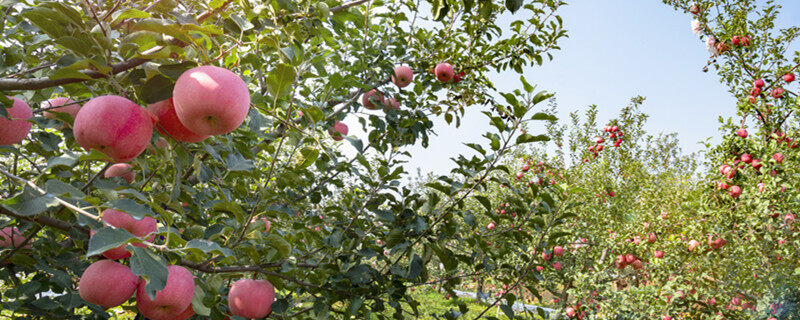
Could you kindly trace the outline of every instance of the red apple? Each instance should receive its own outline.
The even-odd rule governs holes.
[[[156,293],[155,297],[152,301],[145,291],[146,281],[141,281],[136,291],[137,307],[142,314],[146,317],[155,320],[170,320],[174,319],[185,312],[186,308],[190,306],[193,296],[195,287],[193,274],[181,266],[171,265],[168,268],[168,273],[166,285],[162,290]]]
[[[793,82],[795,79],[795,77],[793,73],[786,73],[783,77],[784,81],[788,83]]]
[[[210,135],[202,135],[191,131],[183,125],[177,115],[173,101],[173,97],[153,104],[148,105],[148,109],[158,120],[156,124],[156,129],[162,134],[173,138],[178,141],[193,143],[202,141]]]
[[[12,145],[22,142],[27,136],[32,127],[32,123],[25,121],[33,117],[32,111],[29,105],[22,100],[8,96],[6,97],[14,101],[11,108],[6,109],[7,115],[11,120],[1,117],[0,118],[0,145]]]
[[[68,98],[64,97],[57,97],[48,100],[42,104],[42,108],[52,108],[44,112],[43,115],[50,118],[55,118],[55,113],[66,113],[70,115],[74,119],[81,107],[81,105]]]
[[[700,243],[696,240],[690,240],[688,243],[688,245],[689,251],[693,251],[694,249],[700,245]]]
[[[155,239],[155,234],[151,234],[157,231],[157,221],[153,218],[149,217],[145,217],[141,220],[137,220],[126,213],[121,211],[110,209],[106,209],[101,214],[102,220],[111,226],[123,229],[138,237],[142,237],[150,234],[147,240],[151,242]],[[130,257],[132,254],[125,249],[125,244],[118,247],[103,252],[103,256],[110,259],[122,259]],[[132,243],[133,246],[143,247],[146,245],[139,243]]]
[[[26,239],[20,232],[17,228],[13,227],[6,227],[0,230],[0,247],[16,247],[22,244]],[[23,249],[30,249],[30,242],[23,247]]]
[[[648,241],[649,243],[653,243],[656,242],[657,238],[657,235],[654,233],[650,233],[648,237]]]
[[[110,166],[104,173],[104,177],[108,178],[115,177],[121,177],[129,183],[132,183],[136,175],[136,173],[133,169],[131,165],[127,163],[118,163]]]
[[[772,158],[776,163],[781,164],[783,164],[782,163],[784,159],[784,155],[783,155],[780,153],[775,153]]]
[[[86,150],[95,149],[100,151],[112,158],[114,162],[128,162],[143,152],[149,143],[152,134],[154,118],[149,112],[128,99],[117,96],[106,95],[97,97],[86,103],[80,110],[75,118],[73,131],[77,142]]]
[[[372,110],[378,110],[381,106],[385,104],[384,98],[383,94],[375,89],[373,89],[362,95],[362,105],[366,108]]]
[[[741,128],[736,131],[736,133],[737,135],[742,138],[747,138],[748,134],[747,130],[745,128]]]
[[[740,187],[735,185],[733,186],[731,186],[729,192],[730,196],[734,198],[738,198],[742,193],[742,191]]]
[[[385,105],[386,109],[400,110],[400,105],[396,98],[389,98],[385,100]]]
[[[413,71],[410,67],[406,66],[397,66],[394,70],[394,74],[391,78],[394,84],[401,88],[408,86],[413,80],[414,75]]]
[[[659,250],[656,250],[654,254],[655,257],[660,259],[663,258],[664,254],[664,252]]]
[[[554,256],[559,257],[561,257],[563,254],[563,247],[559,246],[555,246],[553,250],[553,252]]]
[[[565,310],[565,314],[569,317],[571,318],[575,316],[576,314],[576,312],[574,308],[572,307],[567,307]]]
[[[133,294],[139,282],[139,278],[134,275],[129,267],[111,260],[101,260],[92,264],[85,270],[80,279],[78,285],[79,295],[87,302],[108,308],[119,306],[128,300]]]
[[[454,74],[454,70],[452,66],[448,63],[440,63],[435,67],[434,71],[436,78],[441,82],[449,82],[453,80]]]
[[[341,122],[337,121],[333,126],[333,129],[329,129],[328,131],[331,136],[335,141],[339,141],[343,140],[343,136],[346,136],[348,133],[348,129],[347,125]]]
[[[275,288],[268,280],[241,279],[232,284],[228,297],[228,304],[232,314],[246,318],[262,318],[267,316],[271,311],[271,306],[275,299]]]
[[[250,93],[246,84],[239,76],[227,69],[213,66],[200,66],[188,70],[182,74],[176,82],[173,91],[173,98],[176,114],[181,123],[189,130],[199,135],[217,135],[226,134],[238,128],[244,121],[249,111],[250,101]]]
[[[755,87],[759,87],[760,88],[765,86],[765,81],[763,79],[759,79],[755,80],[754,83],[753,83]]]

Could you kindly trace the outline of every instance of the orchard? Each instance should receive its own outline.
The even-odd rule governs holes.
[[[559,0],[293,1],[174,0],[44,1],[1,1],[3,45],[0,55],[0,291],[0,319],[497,319],[800,319],[800,201],[799,52],[790,52],[800,28],[777,29],[780,5],[752,0],[664,0],[661,7],[683,13],[710,59],[698,62],[697,72],[714,72],[737,100],[735,117],[720,120],[720,143],[706,143],[701,154],[683,154],[675,134],[646,133],[645,98],[636,96],[608,123],[598,123],[596,107],[558,119],[557,92],[541,91],[523,75],[556,58],[570,25],[558,13],[567,3]],[[410,172],[411,147],[427,145],[443,124],[474,131],[461,123],[468,111],[478,109],[488,125],[482,140],[466,143],[471,153],[454,157],[449,175],[419,176]],[[496,72],[517,73],[521,89],[507,90],[493,81]],[[548,308],[515,308],[515,302]]]

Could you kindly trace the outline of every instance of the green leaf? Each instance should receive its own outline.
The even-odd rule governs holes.
[[[50,208],[59,206],[58,202],[53,195],[46,194],[46,195],[34,197],[29,199],[23,199],[18,196],[2,201],[3,206],[9,210],[21,216],[29,216],[38,214],[43,212]]]
[[[107,250],[115,248],[126,243],[136,237],[127,230],[109,227],[104,227],[95,231],[94,235],[91,236],[86,254],[87,257],[100,254]]]
[[[152,16],[149,13],[135,9],[130,8],[126,10],[119,11],[112,15],[113,19],[111,24],[118,24],[121,20],[126,19],[149,18]]]
[[[290,94],[296,78],[296,74],[294,68],[290,65],[281,63],[268,73],[266,81],[268,89],[271,95],[277,98]]]
[[[510,319],[514,319],[514,312],[512,308],[509,304],[500,304],[500,308],[506,316]]]
[[[345,275],[353,284],[363,284],[367,283],[371,281],[372,277],[370,273],[370,269],[367,265],[359,264],[354,266],[347,271]]]
[[[292,248],[291,244],[290,244],[280,236],[276,234],[270,233],[266,238],[270,245],[277,249],[281,254],[283,258],[288,257],[291,252]]]
[[[522,0],[507,0],[505,1],[506,7],[512,14],[519,10],[520,7],[522,6],[523,2]]]
[[[479,201],[486,209],[487,211],[491,211],[492,209],[491,203],[490,199],[484,196],[475,196],[475,199]]]
[[[67,68],[63,68],[55,71],[48,77],[52,80],[63,79],[72,79],[72,78],[88,80],[92,79],[91,77],[79,71],[72,69]]]
[[[144,277],[147,282],[145,287],[145,291],[151,299],[155,299],[156,292],[162,290],[166,285],[168,274],[168,270],[167,265],[164,259],[145,248],[132,246],[128,246],[128,250],[132,250],[132,256],[129,261],[132,273],[135,275]]]
[[[92,48],[91,44],[83,41],[75,37],[69,36],[65,36],[53,40],[58,44],[72,51],[81,55],[86,56],[89,54],[89,49]]]
[[[532,100],[532,102],[534,105],[539,103],[553,96],[553,94],[543,91],[538,93],[537,93]]]
[[[68,198],[81,199],[87,195],[77,188],[73,186],[59,180],[48,180],[45,184],[45,190],[49,193],[57,196],[61,196],[66,194]]]
[[[527,81],[522,74],[521,76],[520,74],[520,79],[523,85],[524,90],[528,93],[531,93],[534,89],[534,87],[530,84]]]
[[[230,256],[233,254],[232,250],[226,248],[222,248],[218,243],[208,240],[202,239],[192,239],[184,246],[183,250],[191,250],[189,249],[199,250],[205,253],[210,253],[219,254],[225,256],[225,257]]]
[[[143,101],[148,104],[156,103],[157,102],[171,98],[174,86],[174,82],[168,78],[158,74],[156,75],[146,80],[141,89],[141,96]]]
[[[309,147],[305,147],[300,151],[300,155],[298,159],[298,164],[297,168],[300,169],[306,168],[315,162],[319,155],[319,151],[317,149]]]
[[[448,2],[445,0],[437,0],[433,3],[432,10],[433,16],[435,21],[440,21],[446,16],[449,11],[450,7]]]
[[[133,217],[138,220],[142,219],[146,216],[155,216],[151,210],[148,206],[141,205],[132,200],[128,199],[124,199],[120,198],[122,199],[117,199],[106,204],[110,208],[125,212]]]
[[[551,140],[547,136],[543,135],[538,135],[534,136],[526,133],[519,136],[516,140],[516,144],[520,145],[521,144],[529,143],[534,142],[540,142],[547,141]]]
[[[540,120],[557,121],[558,119],[556,116],[545,113],[540,112],[535,114],[531,117],[531,120]]]

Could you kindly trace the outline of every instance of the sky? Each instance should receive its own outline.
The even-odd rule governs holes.
[[[598,105],[598,123],[602,124],[618,115],[618,111],[637,95],[647,97],[641,109],[651,116],[645,130],[652,134],[677,132],[682,150],[686,152],[696,152],[702,150],[701,140],[720,141],[718,116],[730,117],[735,114],[735,100],[727,91],[712,68],[706,73],[701,71],[710,57],[702,41],[691,32],[689,14],[676,11],[657,0],[573,0],[559,11],[570,37],[560,39],[561,51],[553,51],[554,61],[545,61],[544,66],[528,67],[523,74],[527,80],[539,89],[555,93],[559,119],[566,119],[571,111],[584,110],[591,104]],[[449,159],[460,154],[473,155],[474,151],[462,144],[468,142],[484,142],[481,134],[491,129],[480,108],[469,108],[460,127],[447,126],[443,119],[434,120],[437,136],[432,136],[429,147],[414,146],[409,151],[414,155],[407,169],[414,173],[418,167],[422,173],[447,174],[455,164]],[[777,1],[784,6],[778,25],[800,26],[800,0]],[[518,75],[512,72],[490,75],[496,86],[506,92],[522,87]],[[532,133],[543,133],[543,128],[532,127]]]

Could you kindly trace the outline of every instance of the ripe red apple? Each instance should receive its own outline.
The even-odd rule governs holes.
[[[664,252],[659,250],[656,250],[654,254],[655,257],[660,259],[663,258],[664,254]]]
[[[32,123],[25,120],[34,116],[29,105],[22,100],[8,96],[6,97],[14,101],[11,108],[6,109],[8,116],[11,120],[0,117],[0,145],[11,145],[22,142],[27,136],[32,127]]]
[[[733,186],[731,186],[729,192],[730,196],[734,198],[738,198],[742,193],[742,191],[740,187],[735,185]]]
[[[737,135],[742,138],[747,138],[748,134],[747,130],[745,128],[741,128],[736,131],[736,133]]]
[[[625,268],[627,264],[626,257],[625,255],[618,255],[615,262],[618,269],[623,269]]]
[[[551,255],[545,252],[542,252],[541,256],[544,261],[549,261],[551,259]]]
[[[490,222],[487,226],[487,229],[491,230],[495,229],[496,226],[494,222]]]
[[[66,113],[70,115],[74,119],[81,107],[80,104],[76,103],[72,100],[68,98],[64,97],[57,97],[48,100],[42,104],[42,108],[52,108],[44,112],[43,115],[51,118],[55,118],[55,113]]]
[[[560,262],[555,262],[553,265],[554,269],[556,270],[560,270],[562,267]]]
[[[662,318],[662,320],[672,320],[672,318],[671,317],[667,315],[663,315]]]
[[[194,277],[188,270],[180,266],[170,265],[168,268],[168,273],[166,285],[163,290],[157,292],[154,301],[150,299],[145,290],[146,282],[141,280],[136,291],[137,307],[142,314],[148,318],[155,320],[171,320],[184,313],[187,307],[191,305],[191,301],[195,290]]]
[[[203,135],[193,132],[184,126],[179,119],[174,106],[173,98],[164,100],[148,105],[148,109],[158,120],[156,124],[156,129],[163,135],[169,136],[178,141],[193,143],[202,141],[210,135]]]
[[[448,63],[440,63],[435,67],[434,71],[436,78],[441,82],[449,82],[453,80],[454,74],[454,70],[452,66]]]
[[[634,269],[634,270],[638,270],[642,268],[643,266],[642,262],[638,259],[637,259],[632,263],[631,264]]]
[[[795,77],[793,73],[786,73],[783,77],[784,81],[788,83],[793,82],[795,79]]]
[[[632,254],[628,254],[626,255],[625,256],[625,260],[627,264],[631,264],[638,259]]]
[[[406,66],[397,66],[394,70],[394,74],[391,78],[394,84],[401,88],[408,86],[413,80],[414,75],[413,71],[410,67]]]
[[[185,320],[191,317],[195,314],[192,304],[190,303],[187,307],[182,313],[171,319],[172,320]]]
[[[700,243],[696,240],[690,240],[688,243],[688,245],[689,251],[693,251],[694,249],[700,245]]]
[[[653,243],[656,242],[657,238],[657,235],[654,233],[650,233],[648,237],[648,241],[649,243]]]
[[[772,159],[777,163],[781,165],[784,159],[784,155],[783,155],[780,153],[775,153],[772,157]]]
[[[559,246],[555,246],[553,250],[553,254],[557,257],[561,257],[563,254],[563,247]]]
[[[145,217],[141,220],[137,220],[126,213],[121,211],[110,209],[106,209],[101,214],[102,220],[108,224],[114,227],[123,229],[138,237],[141,237],[151,234],[148,238],[146,239],[151,242],[155,239],[155,234],[150,233],[157,231],[157,221],[153,218],[149,217]],[[110,259],[122,259],[130,257],[132,254],[125,249],[125,245],[120,246],[103,252],[103,256]],[[143,247],[146,245],[139,243],[131,243],[135,246]]]
[[[95,149],[102,152],[112,158],[114,162],[128,162],[143,152],[149,143],[152,134],[154,118],[150,113],[133,102],[120,96],[105,95],[97,97],[86,103],[79,111],[74,122],[74,134],[77,142],[86,150]]]
[[[765,86],[765,81],[762,79],[758,79],[753,82],[754,86],[760,88]]]
[[[132,183],[136,175],[136,173],[133,169],[131,165],[127,163],[118,163],[110,166],[104,173],[104,177],[108,178],[115,177],[121,177],[127,181],[128,183]]]
[[[271,306],[275,299],[275,290],[273,285],[267,280],[241,279],[232,284],[228,297],[228,304],[232,314],[246,318],[262,318],[267,316],[271,311]]]
[[[0,230],[0,247],[16,247],[23,243],[26,239],[20,232],[17,228],[13,227],[6,227]],[[30,242],[23,247],[23,249],[30,249]]]
[[[92,264],[85,270],[80,279],[78,285],[79,295],[87,302],[108,308],[119,306],[128,300],[133,294],[139,282],[139,278],[132,273],[130,268],[122,264],[111,260],[101,260]]]
[[[785,91],[783,88],[779,87],[776,87],[771,90],[770,94],[772,97],[777,99],[782,97]]]
[[[576,314],[576,312],[574,308],[572,307],[567,307],[565,310],[565,314],[569,317],[571,318],[575,316]]]
[[[748,163],[748,164],[752,162],[753,159],[752,156],[746,153],[744,154],[742,154],[740,158],[742,162]]]
[[[596,137],[595,140],[596,143],[599,144],[603,143],[604,141],[605,140],[601,137]]]
[[[375,89],[373,89],[362,95],[362,105],[366,108],[372,110],[376,110],[386,103],[385,102],[383,94]]]
[[[346,136],[348,133],[348,129],[347,125],[341,122],[337,121],[333,126],[333,129],[329,129],[328,131],[331,136],[335,141],[339,141],[343,140],[343,136]]]
[[[238,128],[244,121],[249,111],[250,99],[250,93],[246,84],[239,76],[227,69],[213,66],[200,66],[188,70],[182,74],[176,82],[173,91],[173,99],[176,113],[182,124],[190,131],[200,135],[217,135],[226,134]]]
[[[400,109],[400,105],[396,98],[389,98],[385,100],[385,107],[388,109],[398,110]]]

